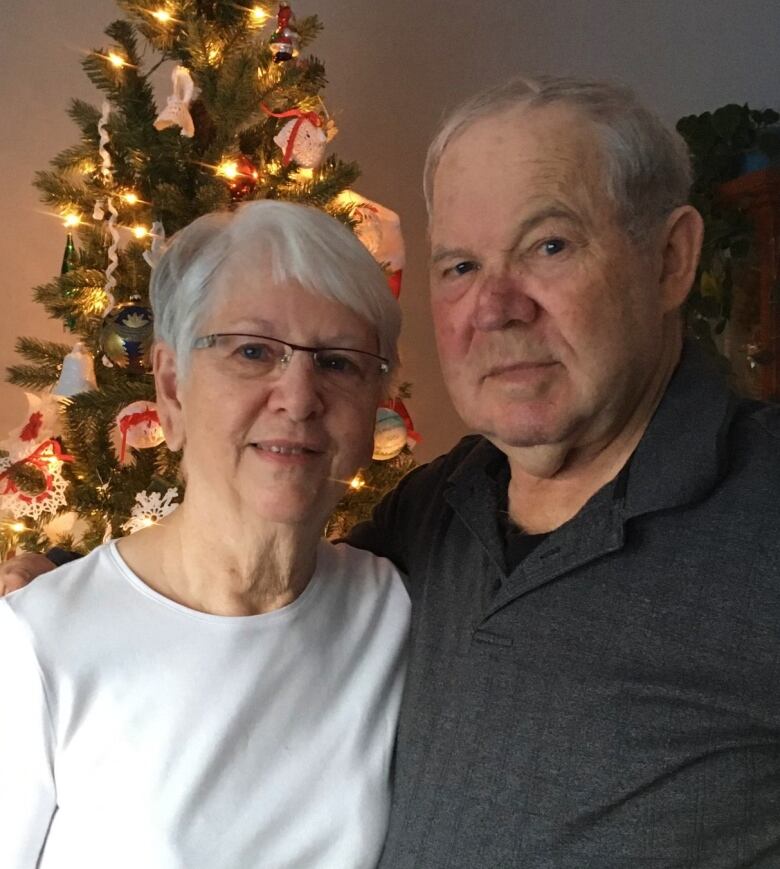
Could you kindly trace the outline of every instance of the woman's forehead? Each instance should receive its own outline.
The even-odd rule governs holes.
[[[223,331],[249,331],[295,341],[293,333],[307,336],[306,340],[345,339],[363,340],[375,337],[375,330],[359,315],[341,303],[311,291],[296,281],[274,282],[269,277],[239,273],[234,281],[228,281],[218,288],[209,313],[206,317],[208,328]]]

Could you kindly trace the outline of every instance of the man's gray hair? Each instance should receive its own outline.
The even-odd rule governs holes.
[[[444,120],[428,151],[424,175],[424,189],[429,215],[431,211],[434,177],[441,158],[448,145],[475,122],[515,108],[528,109],[559,105],[571,107],[593,123],[601,137],[607,190],[616,207],[618,218],[636,241],[657,227],[673,209],[687,202],[692,181],[690,155],[681,137],[665,125],[658,116],[643,106],[630,89],[613,83],[567,78],[543,77],[536,80],[517,78],[476,95],[459,106]]]
[[[350,230],[334,218],[315,208],[284,202],[264,200],[244,204],[232,212],[218,212],[202,216],[174,235],[153,273],[150,285],[150,297],[154,315],[155,338],[168,344],[175,350],[179,375],[186,376],[192,345],[205,316],[214,304],[215,277],[227,262],[235,263],[250,276],[258,274],[258,291],[278,288],[281,292],[285,283],[295,281],[307,291],[342,304],[368,322],[376,329],[380,354],[390,360],[392,370],[398,363],[397,343],[400,330],[400,309],[378,264]],[[261,285],[270,273],[271,288]]]

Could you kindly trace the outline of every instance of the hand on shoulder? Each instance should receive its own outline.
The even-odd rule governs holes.
[[[24,552],[0,564],[0,597],[27,585],[38,576],[55,568],[57,566],[45,556],[37,553]]]

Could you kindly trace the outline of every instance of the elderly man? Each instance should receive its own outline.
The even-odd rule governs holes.
[[[702,235],[701,216],[688,205],[689,161],[680,141],[623,89],[607,85],[549,79],[536,86],[514,82],[471,100],[447,120],[429,152],[425,183],[430,211],[432,305],[441,363],[456,409],[479,436],[467,437],[447,455],[409,475],[352,540],[393,559],[408,574],[413,603],[412,652],[397,749],[395,803],[382,865],[388,869],[495,869],[608,869],[780,867],[780,411],[732,397],[694,347],[683,347],[681,308],[694,278]]]
[[[690,180],[687,156],[679,140],[625,90],[609,85],[550,79],[537,84],[513,82],[467,102],[448,119],[430,149],[425,181],[430,211],[432,307],[442,365],[455,407],[475,432],[445,456],[410,474],[351,541],[390,557],[408,573],[414,608],[411,655],[396,758],[396,793],[382,869],[654,869],[780,867],[780,413],[733,397],[694,347],[683,347],[681,308],[694,278],[702,232],[701,216],[686,203]]]

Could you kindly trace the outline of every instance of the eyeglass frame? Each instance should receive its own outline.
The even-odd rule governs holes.
[[[284,346],[287,351],[273,367],[279,366],[285,371],[296,351],[306,352],[310,355],[317,371],[317,353],[338,351],[355,353],[375,359],[379,362],[379,375],[387,375],[390,370],[390,361],[386,357],[367,351],[346,347],[313,347],[296,344],[271,336],[247,333],[213,333],[196,338],[191,345],[192,349],[206,349],[216,346],[217,339],[225,337],[241,337],[268,340]]]

